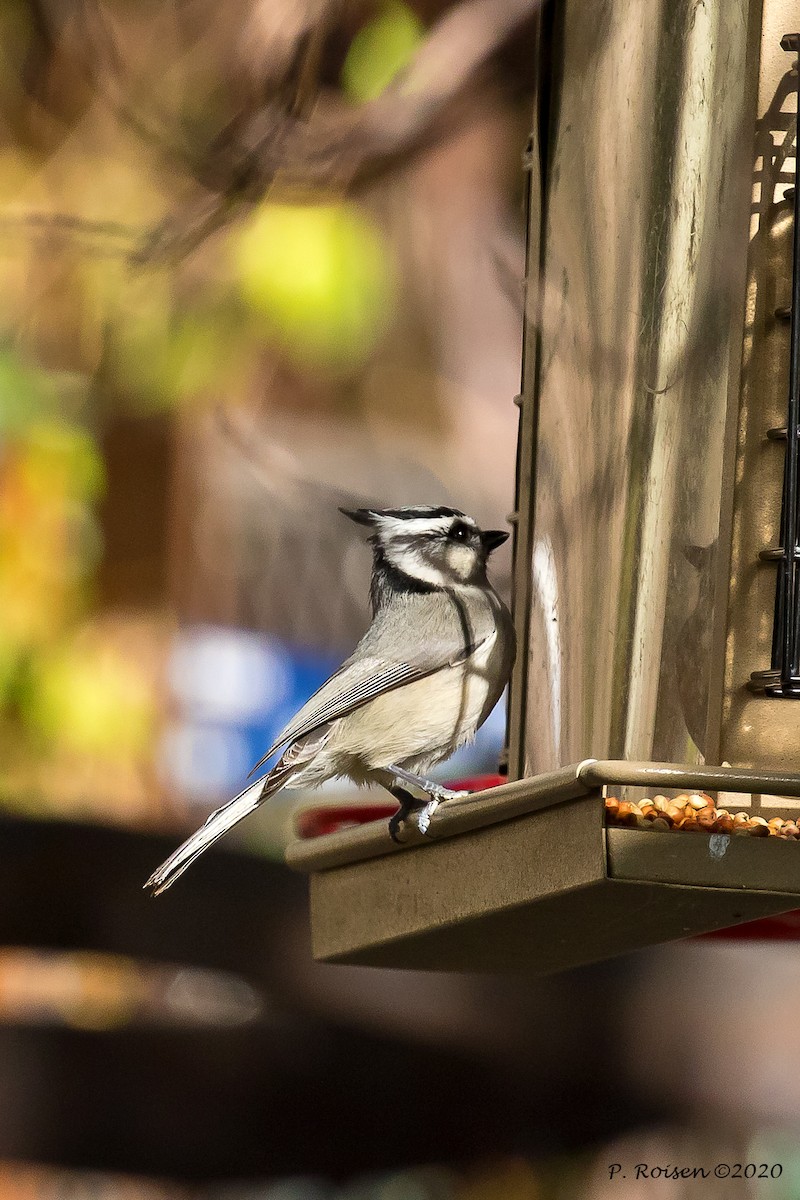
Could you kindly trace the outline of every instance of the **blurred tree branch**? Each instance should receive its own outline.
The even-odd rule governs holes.
[[[544,0],[463,0],[438,19],[407,69],[375,99],[355,106],[337,91],[320,88],[319,73],[324,44],[344,5],[342,0],[256,0],[239,38],[237,69],[247,81],[247,97],[240,110],[203,151],[192,147],[181,134],[180,120],[163,113],[141,113],[130,98],[131,84],[124,60],[100,0],[80,0],[83,65],[98,94],[110,105],[118,120],[159,151],[200,185],[203,193],[144,236],[134,257],[138,262],[182,258],[239,211],[267,197],[302,200],[323,192],[358,188],[434,143],[466,113],[469,95],[489,61]]]
[[[101,0],[79,0],[80,43],[83,49],[82,66],[95,90],[108,104],[120,122],[145,142],[171,155],[196,175],[200,165],[194,158],[190,145],[176,136],[176,123],[163,114],[143,114],[129,101],[124,57],[117,44],[113,31],[108,22]]]

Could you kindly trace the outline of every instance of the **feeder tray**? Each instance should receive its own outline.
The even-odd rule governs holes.
[[[714,931],[800,907],[800,845],[774,838],[607,827],[604,822],[603,788],[642,787],[649,789],[741,793],[744,808],[760,795],[800,798],[800,775],[723,768],[590,760],[552,773],[504,785],[438,809],[426,839],[409,822],[403,846],[391,842],[385,820],[292,844],[287,852],[288,865],[310,874],[312,936],[315,958],[331,962],[420,969],[520,971],[545,974],[604,959],[659,943]]]

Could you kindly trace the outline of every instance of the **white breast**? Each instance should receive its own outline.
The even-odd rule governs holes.
[[[325,753],[337,758],[339,773],[359,777],[367,769],[397,764],[418,771],[449,756],[456,748],[472,738],[498,696],[497,680],[500,672],[498,638],[496,630],[466,662],[442,670],[429,677],[389,692],[335,723]]]

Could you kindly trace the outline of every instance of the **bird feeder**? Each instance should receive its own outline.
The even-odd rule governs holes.
[[[800,908],[800,843],[733,829],[735,808],[777,823],[800,814],[800,228],[796,183],[797,14],[786,0],[616,0],[592,23],[579,0],[557,0],[541,23],[538,105],[525,163],[529,181],[527,308],[515,514],[514,608],[519,648],[509,712],[509,783],[438,811],[428,839],[413,836],[398,851],[378,824],[330,835],[290,847],[289,862],[310,873],[315,952],[327,960],[406,966],[550,971]],[[630,797],[709,793],[731,824],[720,829],[608,825],[604,796]]]

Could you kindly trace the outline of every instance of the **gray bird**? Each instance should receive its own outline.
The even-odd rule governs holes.
[[[510,536],[504,531],[482,531],[472,518],[453,508],[420,506],[394,509],[339,510],[354,521],[369,528],[374,553],[371,585],[372,623],[352,654],[295,716],[253,770],[257,771],[279,748],[287,747],[274,768],[217,811],[154,872],[145,885],[155,896],[168,888],[210,845],[282,788],[313,788],[334,777],[345,777],[357,784],[380,783],[401,803],[388,826],[394,840],[411,809],[420,809],[417,826],[425,834],[438,804],[465,794],[450,791],[421,774],[471,739],[497,702],[509,678],[515,655],[515,637],[510,614],[486,577],[487,557]],[[421,791],[427,800],[416,799],[408,787]]]

